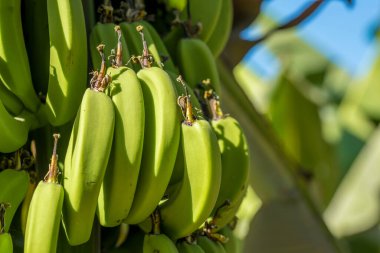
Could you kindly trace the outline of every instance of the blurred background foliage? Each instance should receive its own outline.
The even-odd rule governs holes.
[[[236,116],[242,124],[249,138],[252,161],[252,191],[247,196],[247,208],[243,207],[239,215],[241,221],[236,231],[240,238],[245,238],[245,252],[301,252],[361,252],[365,253],[380,252],[380,234],[379,225],[380,203],[380,45],[379,40],[380,2],[369,0],[354,1],[342,0],[320,1],[234,0],[235,16],[233,33],[226,49],[222,54],[219,65],[224,86],[222,96],[227,111]]]

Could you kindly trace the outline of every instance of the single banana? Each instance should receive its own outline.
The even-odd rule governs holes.
[[[179,142],[179,116],[177,112],[175,89],[169,76],[165,71],[157,67],[143,68],[137,74],[141,84],[144,97],[145,113],[145,128],[143,150],[141,166],[136,190],[131,210],[126,220],[127,223],[136,224],[147,218],[154,210],[163,196],[173,170],[174,165]]]
[[[27,171],[21,171],[13,169],[7,169],[0,172],[0,183],[1,187],[0,194],[0,203],[2,203],[8,207],[5,213],[3,227],[4,231],[8,232],[15,213],[25,196],[27,189],[29,181],[29,177]]]
[[[60,225],[60,221],[64,195],[64,191],[62,186],[58,181],[58,177],[59,171],[57,163],[58,161],[58,156],[56,152],[59,134],[54,134],[55,139],[53,152],[48,173],[45,177],[44,180],[39,182],[32,198],[28,214],[25,236],[24,249],[24,253],[47,253],[56,252]]]
[[[24,42],[21,19],[21,0],[14,0],[10,1],[2,0],[0,2],[0,28],[0,78],[4,85],[16,95],[20,99],[27,109],[33,112],[37,111],[41,104],[39,99],[33,87],[28,58]]]
[[[232,31],[233,15],[233,0],[221,0],[222,4],[221,11],[218,18],[217,24],[212,32],[211,36],[206,42],[211,51],[215,58],[219,56],[227,43]]]
[[[204,80],[209,79],[212,83],[218,95],[221,91],[219,76],[215,60],[211,52],[206,43],[199,39],[191,38],[185,38],[180,40],[177,48],[178,58],[178,64],[181,72],[191,88],[195,89],[194,88]]]
[[[221,153],[222,171],[221,185],[217,201],[212,213],[212,218],[210,222],[212,226],[211,231],[215,232],[222,228],[234,218],[245,195],[247,190],[249,178],[249,151],[246,137],[238,121],[231,116],[223,114],[220,105],[219,98],[213,90],[207,87],[206,83],[204,83],[205,87],[204,98],[209,110],[208,115],[211,115],[211,123],[213,130],[217,136],[219,147]]]
[[[64,180],[65,200],[62,213],[64,230],[70,245],[78,245],[87,242],[90,237],[97,205],[97,201],[104,175],[107,165],[111,148],[113,136],[115,116],[113,103],[110,97],[103,93],[107,86],[110,78],[105,73],[105,57],[103,51],[104,45],[99,45],[98,49],[102,57],[102,64],[100,72],[93,72],[94,76],[91,81],[91,88],[87,89],[83,97],[82,102],[77,114],[71,134],[65,159],[64,168]]]
[[[136,224],[145,220],[152,213],[159,203],[164,194],[169,182],[173,169],[179,142],[179,117],[176,104],[176,94],[175,89],[169,75],[163,69],[156,67],[150,67],[149,60],[145,58],[149,55],[149,51],[143,38],[144,52],[140,58],[140,63],[143,68],[137,74],[141,84],[144,98],[145,114],[145,125],[143,150],[141,166],[136,191],[131,209],[125,221],[130,224]]]
[[[24,106],[21,100],[6,87],[5,87],[0,78],[0,101],[4,106],[9,113],[13,116],[15,116],[19,114],[24,110]]]
[[[0,252],[5,253],[12,253],[13,251],[13,244],[11,235],[8,233],[1,233],[0,231]]]
[[[128,215],[135,193],[140,167],[143,145],[145,116],[143,95],[140,83],[134,70],[122,66],[121,54],[122,44],[122,36],[120,27],[115,27],[118,34],[118,46],[116,62],[120,65],[108,68],[107,72],[111,76],[112,82],[110,86],[110,93],[115,111],[115,127],[111,153],[103,181],[98,199],[97,215],[101,225],[109,227],[119,225]]]
[[[35,190],[38,184],[38,180],[36,171],[32,171],[31,173],[29,170],[29,182],[26,194],[24,199],[22,203],[21,210],[21,216],[20,218],[21,228],[23,235],[25,235],[27,219],[31,201]]]
[[[211,36],[214,30],[218,24],[219,17],[221,13],[222,5],[222,0],[210,0],[206,1],[200,0],[189,0],[188,3],[190,6],[190,18],[185,11],[181,13],[181,17],[184,18],[190,19],[193,24],[200,24],[200,30],[198,35],[201,40],[207,42]]]
[[[48,119],[49,123],[54,126],[59,126],[65,124],[75,117],[75,114],[81,102],[81,99],[86,88],[87,72],[87,42],[84,15],[82,5],[80,0],[48,0],[47,5],[50,45],[50,72],[46,99],[46,103],[41,106],[41,114]]]
[[[213,240],[206,236],[202,235],[196,238],[197,243],[205,252],[210,253],[226,253],[226,252],[223,246],[219,241]]]
[[[35,91],[40,95],[45,96],[48,90],[49,72],[49,58],[50,52],[49,29],[47,10],[47,0],[22,0],[22,23],[24,34],[25,44],[28,56],[33,84]]]
[[[195,241],[193,242],[188,242],[185,240],[179,240],[176,244],[176,246],[178,250],[179,253],[206,253]]]
[[[179,105],[184,106],[185,116],[185,120],[181,125],[181,142],[184,159],[184,168],[182,182],[176,191],[172,196],[168,196],[168,200],[159,207],[161,216],[161,227],[163,232],[173,239],[181,238],[189,235],[201,226],[210,214],[216,202],[220,186],[221,172],[221,160],[220,153],[216,137],[210,125],[207,121],[200,119],[194,119],[191,104],[187,94],[179,98]],[[182,213],[178,216],[178,210]]]
[[[107,23],[103,24],[98,22],[93,28],[89,39],[90,51],[91,59],[93,67],[101,65],[101,59],[99,59],[99,54],[97,50],[96,51],[96,46],[100,44],[104,44],[106,51],[106,56],[116,56],[116,50],[118,49],[112,47],[118,44],[118,38],[115,34],[115,24],[111,23]],[[121,38],[122,47],[121,58],[125,61],[127,61],[131,58],[127,43],[124,37]],[[112,64],[107,63],[108,68]]]

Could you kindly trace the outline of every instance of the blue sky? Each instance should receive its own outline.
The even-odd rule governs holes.
[[[340,66],[353,76],[359,76],[364,75],[371,65],[379,48],[376,44],[373,34],[374,29],[380,21],[380,0],[356,0],[351,7],[343,0],[327,0],[316,13],[298,27],[297,32],[301,38],[328,57],[332,61]],[[298,14],[307,6],[311,3],[311,0],[263,0],[262,11],[272,19],[281,24]],[[249,52],[245,60],[252,69],[260,76],[267,78],[275,75],[279,69],[279,63],[275,57],[264,46],[257,46]],[[261,31],[260,27],[254,25],[242,32],[242,37],[249,40],[261,35]]]

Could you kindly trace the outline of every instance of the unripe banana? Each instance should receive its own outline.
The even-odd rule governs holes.
[[[163,232],[173,239],[181,238],[189,235],[201,226],[210,214],[216,201],[220,186],[221,170],[221,159],[216,137],[211,128],[210,124],[204,120],[194,120],[192,112],[192,108],[187,95],[182,97],[183,103],[179,103],[185,107],[186,115],[186,119],[181,125],[181,142],[184,159],[184,172],[182,182],[174,195],[168,196],[168,200],[160,206],[161,222],[161,227]],[[178,210],[182,210],[180,215],[178,215]]]
[[[41,104],[39,99],[33,87],[26,48],[25,47],[21,21],[21,0],[15,0],[9,1],[5,0],[1,0],[0,5],[0,78],[4,85],[10,90],[22,101],[26,108],[32,112],[36,112]]]
[[[37,173],[34,171],[30,172],[29,170],[29,182],[27,191],[24,199],[22,203],[21,210],[21,218],[20,216],[21,229],[24,236],[25,234],[26,226],[28,214],[32,198],[35,190],[38,184],[37,177]]]
[[[191,38],[185,38],[180,40],[177,48],[178,58],[178,62],[180,71],[189,85],[193,89],[204,80],[209,79],[213,85],[217,93],[220,94],[221,89],[219,76],[215,60],[211,52],[206,43],[199,39]]]
[[[21,119],[13,118],[8,112],[0,100],[0,119],[1,117],[0,126],[0,152],[7,153],[15,151],[25,144],[27,140],[29,128],[29,124]]]
[[[13,251],[13,244],[11,235],[8,233],[0,233],[0,252],[3,253],[12,253]]]
[[[6,210],[4,218],[4,231],[8,232],[14,215],[18,207],[21,203],[25,196],[27,190],[29,179],[28,173],[25,171],[20,171],[12,169],[7,169],[0,172],[0,183],[1,187],[0,194],[0,203],[6,204],[8,207]]]
[[[58,182],[58,167],[57,163],[58,157],[56,153],[57,143],[59,136],[58,134],[54,135],[55,143],[50,165],[48,173],[43,181],[40,181],[33,195],[29,209],[25,234],[24,253],[47,253],[56,252],[60,225],[60,221],[64,195],[63,187]]]
[[[22,0],[22,22],[24,34],[25,44],[28,56],[33,84],[35,90],[37,94],[45,96],[48,90],[49,72],[49,56],[50,52],[49,29],[47,10],[47,0]]]
[[[187,17],[187,13],[182,11],[181,15],[184,19],[184,17],[190,18],[193,24],[201,23],[201,30],[200,28],[199,38],[206,42],[208,41],[212,34],[214,29],[218,25],[217,22],[221,13],[222,5],[222,0],[210,0],[206,1],[202,0],[189,0],[188,4],[190,5],[190,11],[191,17]]]
[[[46,103],[41,106],[41,114],[48,119],[49,123],[55,126],[63,125],[75,117],[75,114],[81,102],[81,99],[86,88],[87,72],[87,42],[84,17],[82,5],[80,0],[48,0],[47,5],[49,29],[50,47],[50,71],[48,89],[46,99]]]
[[[143,68],[137,74],[141,84],[144,97],[145,113],[145,129],[142,159],[139,178],[131,210],[126,220],[127,223],[136,224],[146,219],[154,210],[163,196],[166,188],[169,182],[174,165],[179,142],[179,115],[177,114],[176,95],[172,82],[168,74],[163,70],[157,67]]]
[[[113,80],[110,86],[110,93],[113,103],[115,111],[115,127],[111,153],[103,181],[98,199],[97,215],[102,226],[117,226],[127,217],[134,197],[139,173],[143,146],[145,116],[143,95],[140,83],[135,72],[129,68],[121,66],[116,66],[106,70]],[[116,28],[119,35],[119,44],[118,49],[122,49],[121,40],[122,36],[119,27]],[[118,59],[115,60],[122,65],[122,61]]]
[[[15,116],[21,113],[24,108],[24,106],[21,100],[6,87],[5,87],[0,78],[0,101],[11,115]]]
[[[99,54],[97,50],[96,51],[96,46],[100,44],[105,44],[106,56],[111,56],[109,55],[116,54],[117,49],[113,46],[117,45],[118,39],[117,35],[115,35],[115,25],[112,23],[107,23],[103,24],[98,22],[93,28],[89,39],[90,51],[91,59],[93,68],[101,65],[101,59],[99,59]],[[123,61],[127,61],[131,58],[129,50],[130,45],[127,45],[124,37],[121,38],[122,48],[122,57]],[[107,63],[108,68],[112,64]]]
[[[226,253],[226,252],[223,246],[220,242],[213,240],[206,236],[198,236],[196,239],[197,243],[205,252],[210,253]]]
[[[184,240],[180,240],[176,245],[177,248],[179,253],[207,253],[195,242],[190,243]]]
[[[219,97],[212,88],[208,87],[209,83],[204,80],[200,96],[207,112],[206,113],[210,119],[210,122],[218,140],[219,148],[221,152],[222,170],[221,186],[217,201],[212,213],[211,225],[211,232],[215,232],[223,227],[233,219],[246,193],[249,177],[249,154],[247,141],[244,133],[238,121],[229,115],[224,115],[220,105]]]
[[[219,56],[227,43],[231,33],[232,28],[233,16],[233,0],[221,0],[222,4],[221,11],[218,18],[217,24],[212,32],[211,36],[206,42],[211,51],[215,58]]]
[[[113,103],[110,97],[103,93],[108,84],[109,80],[105,74],[105,58],[102,51],[103,45],[97,46],[102,56],[102,65],[100,73],[95,73],[91,83],[91,88],[87,89],[83,97],[82,102],[75,120],[66,154],[64,166],[64,177],[65,201],[62,214],[63,220],[63,224],[68,241],[72,245],[76,245],[84,243],[89,240],[96,210],[98,196],[110,154],[113,136],[115,116]]]

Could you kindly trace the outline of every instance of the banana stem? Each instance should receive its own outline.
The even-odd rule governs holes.
[[[97,71],[93,71],[92,74],[93,76],[90,82],[91,89],[95,90],[99,92],[104,92],[108,85],[111,81],[111,77],[108,75],[106,75],[106,65],[104,51],[105,44],[101,44],[97,46],[97,49],[100,55],[102,60],[101,63],[101,67],[99,72]]]
[[[184,123],[191,126],[195,121],[195,117],[193,112],[193,108],[191,103],[190,96],[188,93],[186,85],[181,75],[180,74],[176,80],[181,83],[181,84],[184,88],[185,92],[185,96],[180,96],[178,100],[178,104],[181,108],[185,118]]]
[[[207,79],[202,81],[202,85],[205,87],[205,91],[203,97],[207,103],[209,112],[211,116],[211,120],[218,120],[224,117],[223,111],[222,110],[220,104],[219,96],[216,93],[211,87],[210,83],[210,79]]]
[[[140,65],[141,64],[143,68],[147,68],[151,67],[152,62],[151,60],[151,56],[149,52],[149,51],[144,35],[143,31],[144,27],[142,25],[138,25],[136,28],[136,30],[140,33],[142,40],[143,46],[143,50],[142,61],[140,61]]]
[[[117,33],[118,37],[117,48],[115,62],[115,66],[118,67],[122,66],[122,41],[121,43],[122,34],[120,26],[116,25],[118,26],[115,26],[115,32]]]
[[[152,213],[151,218],[153,226],[152,231],[153,234],[157,235],[161,233],[160,230],[160,217],[158,209],[154,209],[156,210]]]
[[[58,168],[58,164],[57,166],[58,160],[57,149],[58,139],[60,138],[60,134],[53,134],[54,141],[53,152],[51,159],[51,161],[49,165],[49,169],[47,174],[45,177],[45,181],[49,183],[58,183],[58,175],[59,173]]]

